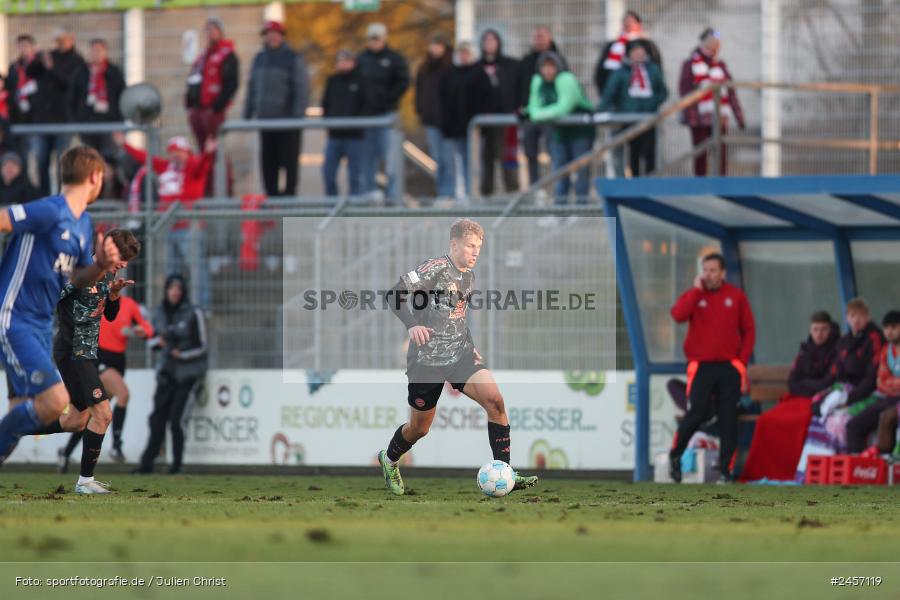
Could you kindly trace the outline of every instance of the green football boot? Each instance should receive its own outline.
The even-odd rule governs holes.
[[[400,472],[399,466],[394,464],[387,458],[385,449],[379,453],[379,461],[381,464],[387,488],[394,494],[399,496],[404,494],[405,490],[402,478]]]
[[[516,490],[528,488],[536,486],[538,482],[538,476],[523,476],[516,472],[515,473],[515,484],[512,491]]]

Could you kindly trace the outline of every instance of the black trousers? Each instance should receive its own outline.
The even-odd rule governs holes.
[[[672,456],[680,457],[685,450],[692,436],[710,417],[711,412],[715,409],[720,438],[720,468],[723,474],[730,473],[730,465],[736,449],[738,428],[738,403],[740,399],[741,376],[729,362],[702,362],[699,366],[691,386],[689,408],[678,429],[676,444],[671,452]]]
[[[637,177],[645,175],[655,170],[656,164],[656,146],[657,138],[655,128],[640,135],[629,143],[629,164],[632,177]],[[645,165],[641,168],[641,161]]]
[[[495,164],[500,163],[504,188],[507,193],[519,191],[518,168],[507,168],[503,166],[504,155],[506,140],[506,128],[487,128],[482,131],[481,162],[482,170],[481,174],[480,189],[482,196],[492,196],[495,188]]]
[[[296,196],[299,177],[298,159],[302,146],[302,137],[299,131],[288,130],[290,131],[265,131],[260,133],[261,165],[264,186],[267,196]],[[285,172],[285,184],[283,188],[279,188],[279,176],[282,168]]]
[[[172,375],[166,372],[160,372],[157,377],[157,386],[154,398],[154,409],[149,418],[150,436],[146,447],[142,455],[140,468],[144,471],[151,471],[154,460],[158,455],[164,439],[167,422],[171,430],[173,459],[172,469],[181,469],[184,445],[184,432],[182,426],[182,417],[191,392],[197,380],[196,378],[184,381],[176,381]]]
[[[859,453],[866,449],[866,443],[869,435],[878,428],[882,413],[888,409],[894,409],[900,401],[899,397],[879,397],[874,403],[849,420],[846,427],[847,439],[847,450],[851,453]]]

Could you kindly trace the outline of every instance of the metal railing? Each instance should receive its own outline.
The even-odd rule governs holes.
[[[214,190],[217,197],[227,196],[227,173],[224,155],[222,151],[222,138],[230,132],[249,131],[275,131],[317,129],[370,129],[389,128],[391,133],[390,149],[385,161],[385,170],[389,177],[393,177],[394,185],[388,187],[388,198],[395,203],[401,203],[405,189],[403,136],[396,126],[398,122],[398,113],[389,113],[384,115],[361,117],[328,117],[312,118],[308,116],[303,118],[231,120],[224,122],[219,131],[219,143],[216,149],[214,179]]]

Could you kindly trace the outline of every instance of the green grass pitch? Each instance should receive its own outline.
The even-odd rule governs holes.
[[[698,585],[720,587],[729,598],[789,595],[793,598],[900,597],[900,512],[896,487],[852,487],[671,486],[546,478],[538,487],[493,500],[480,495],[473,478],[405,478],[413,494],[394,498],[384,488],[379,471],[370,477],[246,476],[203,475],[170,477],[117,475],[110,478],[117,493],[103,497],[79,497],[72,492],[74,476],[4,472],[0,483],[0,597],[55,597],[51,591],[12,586],[15,575],[37,573],[42,577],[111,572],[182,573],[186,576],[223,574],[231,579],[227,589],[177,589],[181,597],[242,597],[240,589],[269,590],[276,597],[302,584],[312,597],[322,597],[407,598],[392,586],[420,583],[434,590],[423,598],[483,595],[481,585],[506,587],[517,597],[552,598],[606,589],[605,597],[646,597],[640,591],[663,593],[666,598],[694,597]],[[829,577],[883,577],[883,584],[863,589],[829,585]],[[119,589],[120,597],[167,597],[172,590],[154,587],[148,590]],[[56,590],[57,597],[78,598],[90,589]],[[735,581],[747,581],[754,594],[745,596],[733,588]]]

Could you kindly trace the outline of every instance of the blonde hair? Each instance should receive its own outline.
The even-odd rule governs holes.
[[[870,314],[869,308],[866,302],[860,297],[856,297],[848,301],[846,308],[846,313],[848,314],[853,313]]]
[[[477,239],[483,239],[484,235],[484,230],[482,226],[473,220],[463,218],[455,221],[450,230],[450,235],[451,239],[464,239],[467,235],[471,234],[475,235]]]

